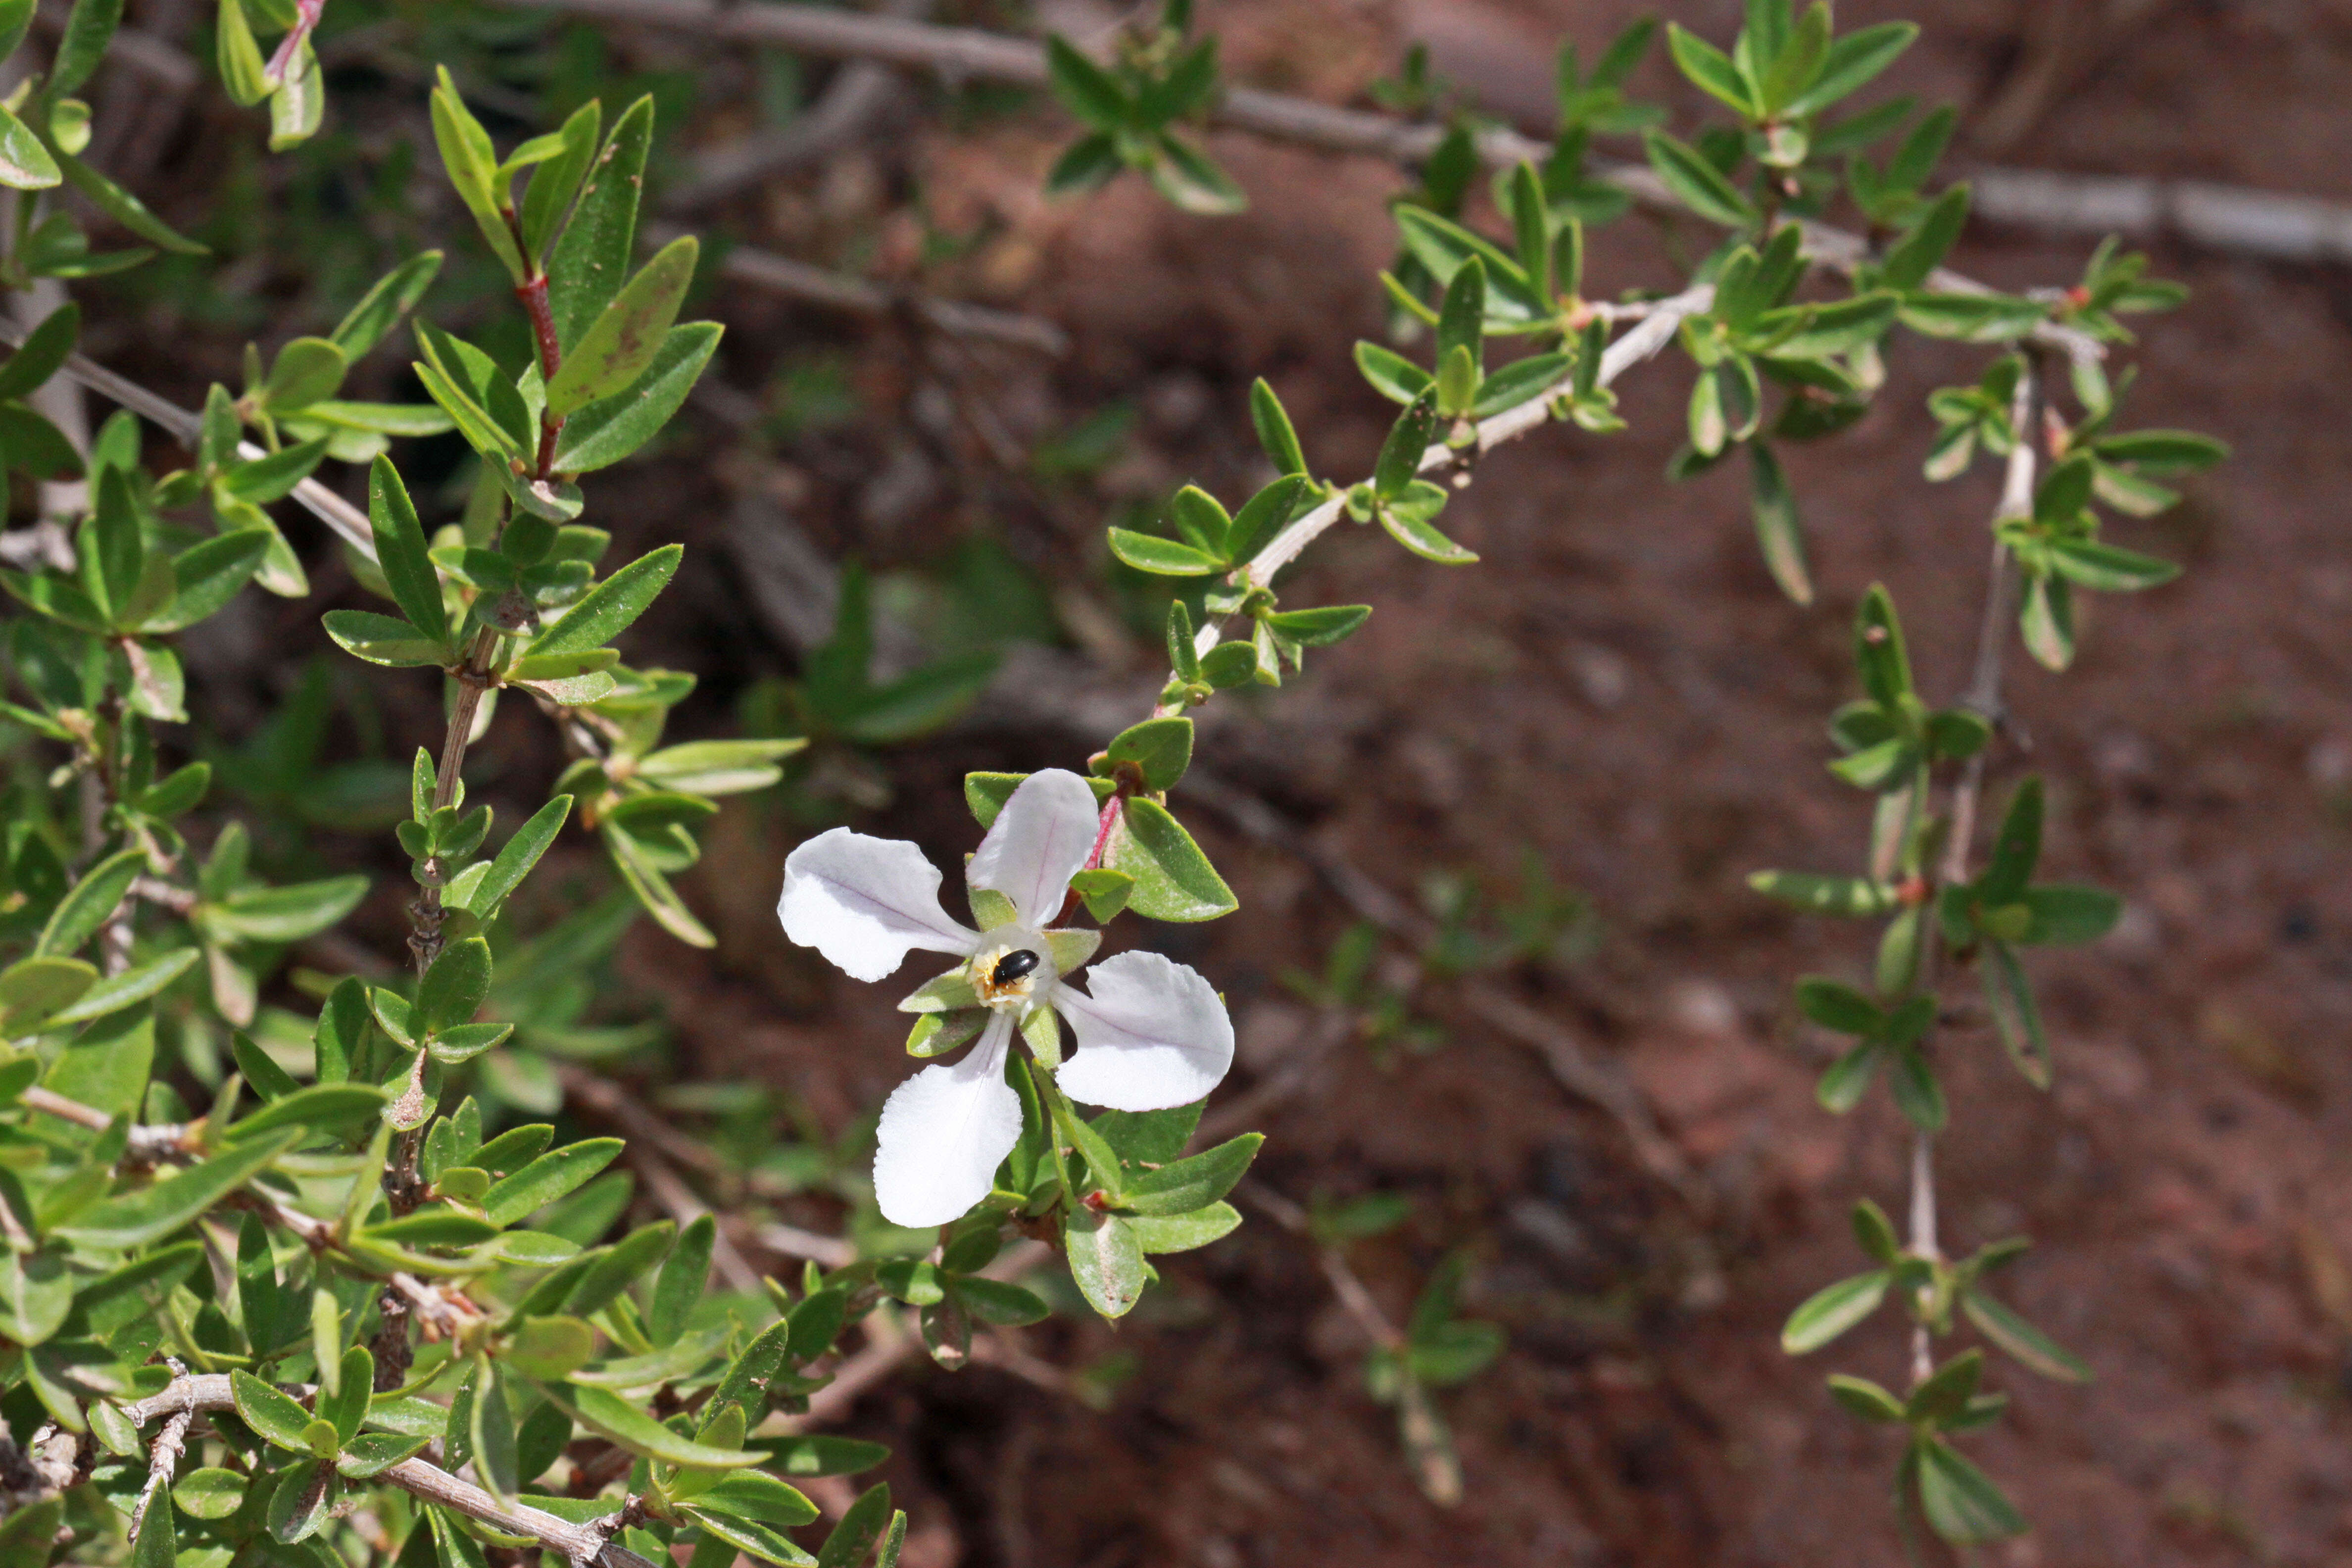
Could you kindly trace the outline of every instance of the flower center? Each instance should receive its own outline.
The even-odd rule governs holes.
[[[971,959],[966,974],[982,1004],[995,1010],[1024,1014],[1039,1001],[1055,976],[1046,943],[1040,933],[1009,927],[992,931],[983,948]]]

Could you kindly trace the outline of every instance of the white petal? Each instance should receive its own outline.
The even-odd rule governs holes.
[[[1067,770],[1053,769],[1031,773],[1014,791],[996,817],[969,868],[967,877],[971,885],[1003,893],[1013,902],[1021,924],[1040,929],[1058,915],[1070,881],[1090,856],[1099,826],[1099,807],[1087,781]]]
[[[778,914],[789,939],[815,950],[857,980],[878,981],[898,968],[911,947],[964,955],[977,950],[979,936],[946,915],[939,901],[941,875],[911,842],[882,839],[837,827],[800,844],[788,858]]]
[[[887,1100],[878,1126],[873,1183],[881,1213],[894,1224],[906,1226],[940,1226],[960,1218],[992,1190],[995,1171],[1021,1137],[1023,1117],[1019,1096],[1006,1080],[1003,1070],[1013,1022],[1010,1013],[993,1016],[979,1043],[957,1063],[930,1066],[900,1085]]]
[[[1057,1083],[1071,1098],[1083,1103],[1129,1111],[1161,1110],[1199,1100],[1223,1079],[1233,1059],[1235,1036],[1225,1006],[1208,982],[1195,971],[1156,953],[1129,951],[1097,963],[1088,972],[1091,996],[1067,984],[1057,985],[1053,1000],[1077,1037],[1077,1049],[1056,1073]]]

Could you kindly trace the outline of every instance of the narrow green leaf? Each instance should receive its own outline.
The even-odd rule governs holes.
[[[1745,228],[1753,226],[1757,216],[1751,205],[1712,163],[1689,146],[1663,132],[1653,130],[1644,132],[1643,141],[1649,162],[1675,196],[1698,216],[1728,226]]]
[[[561,365],[545,388],[546,408],[551,416],[563,416],[589,403],[625,391],[653,365],[693,277],[698,255],[698,239],[686,235],[662,248],[627,282],[575,345],[565,352]]]
[[[594,161],[547,263],[550,303],[562,348],[567,354],[618,292],[626,278],[634,251],[636,218],[654,124],[654,103],[650,95],[638,99],[617,120]]]
[[[583,651],[603,646],[620,634],[640,616],[672,578],[683,553],[683,546],[674,543],[658,548],[617,571],[599,584],[530,645],[530,654]]]
[[[625,1145],[620,1139],[607,1138],[583,1141],[546,1152],[518,1172],[491,1185],[479,1205],[492,1224],[509,1226],[581,1187],[616,1158]]]
[[[1795,1310],[1782,1331],[1781,1343],[1785,1352],[1798,1356],[1823,1347],[1869,1317],[1883,1301],[1895,1278],[1891,1270],[1880,1269],[1843,1279],[1819,1291]]]
[[[370,468],[369,515],[377,556],[395,603],[410,623],[432,641],[446,647],[449,632],[440,580],[430,558],[421,523],[399,474],[388,458],[378,455]]]
[[[670,326],[650,363],[633,383],[577,410],[567,420],[557,442],[552,466],[559,474],[577,474],[608,467],[630,456],[662,429],[682,405],[718,346],[724,329],[717,322],[698,321]]]

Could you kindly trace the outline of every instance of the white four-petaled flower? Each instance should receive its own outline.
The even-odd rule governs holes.
[[[904,1008],[971,1018],[971,1009],[986,1009],[977,1045],[957,1063],[928,1066],[892,1093],[880,1118],[874,1177],[880,1211],[896,1225],[928,1227],[957,1220],[991,1191],[996,1169],[1020,1139],[1021,1100],[1004,1076],[1011,1039],[1017,1027],[1054,1056],[1058,1050],[1057,1012],[1076,1035],[1076,1049],[1058,1065],[1040,1058],[1066,1095],[1082,1103],[1132,1112],[1166,1109],[1200,1100],[1225,1074],[1234,1055],[1234,1030],[1223,1001],[1200,973],[1154,952],[1124,952],[1093,966],[1088,994],[1067,982],[1100,942],[1097,931],[1051,928],[1095,847],[1100,814],[1091,787],[1075,773],[1049,769],[1029,775],[1007,800],[967,868],[968,883],[1005,913],[988,931],[975,931],[945,914],[938,899],[942,877],[914,845],[835,828],[801,844],[788,858],[778,912],[786,934],[861,981],[883,980],[916,948],[958,955],[967,961],[908,997]]]

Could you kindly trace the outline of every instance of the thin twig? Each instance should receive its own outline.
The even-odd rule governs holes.
[[[1959,703],[1999,730],[2006,727],[2001,685],[2015,596],[2008,546],[1995,534],[1969,683]],[[2037,353],[2027,353],[2010,414],[2015,432],[1993,524],[2032,516],[2036,478],[2036,452],[2042,435],[2043,367]],[[1988,743],[1965,761],[1952,794],[1949,837],[1938,875],[1946,887],[1966,883],[1990,748]],[[1910,1168],[1909,1253],[1931,1260],[1941,1259],[1932,1132],[1915,1127]],[[1911,1342],[1912,1380],[1915,1386],[1934,1373],[1933,1343],[1928,1325],[1923,1321],[1914,1326]],[[1927,983],[1932,993],[1937,943],[1929,943]]]
[[[381,1479],[421,1499],[509,1534],[529,1538],[573,1564],[601,1568],[652,1568],[644,1557],[613,1543],[597,1521],[576,1524],[520,1503],[505,1504],[486,1490],[421,1458],[411,1458],[381,1472]],[[236,1403],[230,1377],[225,1373],[181,1376],[159,1394],[122,1406],[133,1425],[142,1426],[160,1417],[179,1425],[183,1436],[192,1414],[232,1410]],[[72,1435],[64,1434],[67,1443],[79,1446]]]
[[[138,1542],[145,1518],[159,1490],[171,1484],[184,1449],[187,1434],[194,1415],[194,1409],[182,1409],[168,1416],[152,1447],[149,1475],[131,1512],[128,1534],[132,1542]],[[185,1367],[175,1358],[166,1358],[166,1363],[175,1379],[186,1377]]]
[[[185,449],[194,452],[202,437],[203,416],[181,406],[76,352],[65,359],[59,372],[77,383],[163,427]],[[375,559],[372,528],[365,514],[313,478],[304,479],[290,492],[291,498],[317,517],[351,547],[371,561]],[[25,331],[12,322],[0,318],[0,342],[21,347]],[[247,460],[268,455],[257,444],[241,441],[237,454]]]

